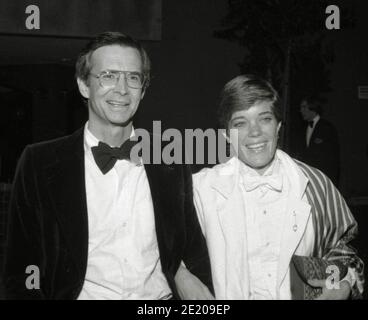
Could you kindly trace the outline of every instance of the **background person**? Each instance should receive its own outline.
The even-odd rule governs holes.
[[[340,165],[340,153],[339,140],[336,128],[328,120],[321,118],[322,111],[322,107],[317,98],[311,97],[306,97],[301,101],[300,108],[300,112],[304,121],[306,122],[305,134],[304,136],[305,140],[301,142],[301,150],[300,157],[302,161],[320,170],[328,176],[337,187],[339,185]]]

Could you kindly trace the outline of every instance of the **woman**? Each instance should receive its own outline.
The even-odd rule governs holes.
[[[210,254],[213,281],[216,299],[293,299],[292,288],[296,285],[290,279],[291,262],[293,256],[325,258],[323,261],[338,261],[349,268],[346,276],[332,287],[324,280],[313,280],[308,283],[323,290],[320,299],[344,299],[361,296],[363,280],[363,264],[348,244],[357,234],[357,225],[344,200],[327,176],[318,170],[295,160],[277,148],[278,136],[281,125],[278,95],[271,85],[265,80],[249,75],[241,75],[227,83],[223,89],[219,111],[220,124],[226,129],[228,140],[235,155],[227,162],[202,171],[194,175],[194,195],[197,212]]]

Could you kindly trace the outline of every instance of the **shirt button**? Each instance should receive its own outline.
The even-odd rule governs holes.
[[[269,272],[268,277],[272,277],[272,276]]]
[[[267,242],[265,246],[269,246],[270,244],[270,242]]]
[[[263,214],[266,215],[267,213],[266,209],[265,211],[264,209]]]
[[[122,226],[125,227],[127,226],[127,223],[125,221]]]

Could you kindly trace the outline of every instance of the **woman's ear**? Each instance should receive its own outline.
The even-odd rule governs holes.
[[[277,133],[278,135],[281,128],[282,124],[282,121],[280,121],[277,126]]]
[[[228,130],[225,130],[221,129],[221,133],[226,140],[226,142],[230,144],[231,143]]]

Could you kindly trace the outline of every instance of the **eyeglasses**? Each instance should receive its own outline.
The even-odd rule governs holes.
[[[140,89],[144,86],[145,82],[145,77],[140,72],[122,71],[108,70],[110,71],[103,71],[99,74],[97,75],[90,73],[93,76],[99,79],[99,82],[102,87],[107,88],[115,87],[118,84],[121,74],[124,74],[126,83],[127,83],[128,87],[135,89]]]

